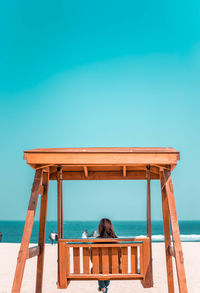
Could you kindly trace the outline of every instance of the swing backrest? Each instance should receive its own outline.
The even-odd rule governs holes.
[[[62,279],[67,278],[68,280],[81,279],[90,280],[88,279],[98,280],[103,279],[112,280],[116,279],[120,280],[127,279],[139,279],[143,280],[145,278],[145,274],[150,261],[150,241],[148,237],[143,238],[109,239],[61,239],[58,241],[59,249],[59,257],[58,261],[60,278]]]

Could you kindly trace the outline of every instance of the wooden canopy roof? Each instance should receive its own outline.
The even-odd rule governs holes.
[[[172,171],[180,158],[178,151],[172,148],[132,148],[128,147],[126,148],[48,148],[28,150],[24,152],[24,158],[29,165],[35,169],[50,167],[50,180],[57,180],[57,168],[61,166],[63,173],[63,180],[107,180],[146,179],[146,169],[150,167],[151,179],[159,179],[159,168],[166,168]]]

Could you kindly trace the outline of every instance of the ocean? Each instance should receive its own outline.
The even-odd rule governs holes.
[[[116,233],[119,237],[132,237],[142,235],[146,235],[146,221],[113,221],[113,225]],[[21,241],[24,225],[24,221],[0,221],[0,231],[2,234],[2,242],[16,243],[20,243]],[[64,221],[64,238],[81,238],[83,231],[87,229],[89,234],[93,231],[98,229],[98,221]],[[200,242],[200,221],[179,221],[179,225],[181,237],[181,241],[196,242]],[[163,229],[163,223],[160,221],[152,221],[152,238],[153,242],[164,242]],[[47,221],[46,232],[46,243],[50,243],[49,236],[52,231],[57,231],[57,221]],[[38,243],[38,238],[39,222],[35,222],[33,228],[31,239],[31,243]]]

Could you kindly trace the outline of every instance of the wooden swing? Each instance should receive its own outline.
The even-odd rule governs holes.
[[[150,180],[160,180],[161,189],[166,259],[168,287],[168,293],[174,293],[174,285],[172,257],[175,257],[179,292],[186,293],[187,289],[183,257],[172,182],[171,173],[179,159],[179,152],[172,148],[64,148],[62,149],[35,149],[24,152],[24,158],[31,167],[35,169],[35,176],[32,188],[28,210],[14,278],[12,292],[20,292],[26,260],[37,255],[36,293],[42,292],[42,287],[45,241],[47,206],[49,180],[57,180],[58,192],[58,203],[57,207],[58,223],[58,288],[66,288],[71,280],[140,280],[144,288],[153,287],[152,254]],[[140,238],[98,239],[63,239],[63,211],[62,180],[147,180],[147,237]],[[39,235],[38,246],[29,249],[29,245],[39,193],[41,197]],[[170,236],[170,227],[172,233],[173,245]],[[92,270],[90,260],[92,258]]]

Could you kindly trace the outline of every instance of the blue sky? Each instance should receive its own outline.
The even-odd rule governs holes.
[[[198,171],[200,163],[199,155],[200,143],[199,131],[200,123],[200,1],[146,1],[8,1],[1,3],[0,16],[0,81],[1,169],[0,220],[24,220],[26,213],[34,172],[23,160],[23,150],[41,147],[138,146],[153,146],[174,147],[180,151],[181,159],[173,173],[173,177],[178,216],[182,220],[200,220],[199,208],[200,204]],[[105,216],[115,220],[145,220],[146,182],[103,182],[64,182],[64,220],[95,220]],[[152,219],[157,220],[162,218],[159,182],[152,182]],[[48,207],[48,219],[52,220],[56,219],[56,184],[51,182]]]

